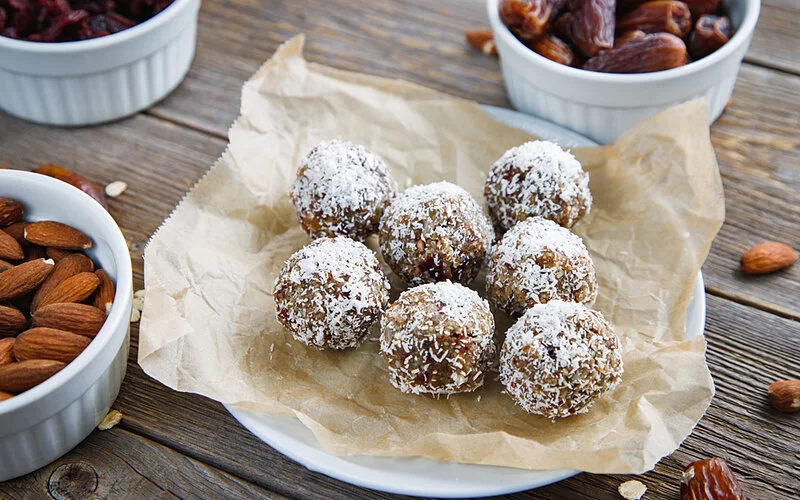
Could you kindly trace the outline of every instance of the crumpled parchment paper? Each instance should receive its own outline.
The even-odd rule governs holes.
[[[483,182],[489,166],[509,148],[532,138],[526,133],[492,120],[478,105],[405,82],[346,72],[304,61],[302,35],[284,44],[243,87],[241,115],[231,129],[228,149],[152,239],[145,253],[146,304],[140,327],[139,363],[148,374],[173,388],[268,413],[294,415],[311,429],[324,448],[335,454],[420,455],[440,460],[499,465],[532,469],[577,469],[599,473],[641,473],[678,447],[705,412],[715,390],[704,358],[705,338],[684,339],[687,303],[691,300],[696,275],[724,218],[722,187],[708,131],[704,102],[695,101],[656,115],[609,146],[573,150],[590,173],[595,202],[590,216],[576,226],[595,260],[601,291],[595,307],[615,324],[623,345],[625,372],[621,386],[597,401],[588,414],[557,421],[529,415],[514,405],[493,376],[479,391],[440,399],[402,394],[391,386],[375,340],[347,352],[319,352],[297,343],[276,321],[272,291],[274,279],[287,257],[310,241],[299,226],[287,193],[301,158],[322,139],[342,138],[362,144],[384,157],[401,187],[445,179],[463,186],[481,202]]]

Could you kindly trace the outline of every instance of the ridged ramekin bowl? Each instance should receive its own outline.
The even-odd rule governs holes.
[[[70,185],[43,175],[23,171],[0,170],[0,197],[12,197],[24,205],[27,220],[55,220],[74,226],[92,238],[94,247],[87,252],[97,264],[108,272],[116,282],[116,295],[107,320],[98,334],[83,352],[62,370],[38,386],[0,403],[0,482],[31,472],[57,459],[85,439],[106,415],[117,396],[126,371],[129,348],[129,332],[132,301],[132,268],[127,244],[114,219],[92,198]]]
[[[73,126],[103,123],[130,115],[148,107],[167,96],[184,79],[194,58],[199,0],[176,0],[169,7],[149,20],[126,30],[107,36],[83,41],[56,43],[32,42],[0,37],[0,110],[27,120],[50,125]]]
[[[750,44],[760,10],[760,0],[722,0],[729,10],[735,34],[722,48],[706,57],[682,67],[664,71],[640,74],[613,74],[587,71],[558,64],[532,51],[516,38],[500,19],[498,8],[500,0],[487,0],[488,16],[500,58],[500,62],[508,97],[515,108],[574,130],[601,143],[612,142],[627,130],[641,121],[665,109],[696,98],[705,97],[709,108],[709,124],[719,117],[732,93],[741,62]]]

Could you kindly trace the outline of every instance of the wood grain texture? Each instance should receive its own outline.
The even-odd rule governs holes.
[[[787,498],[800,489],[800,456],[795,447],[800,435],[794,416],[779,413],[770,407],[766,396],[767,386],[774,380],[798,376],[796,361],[800,355],[800,323],[708,295],[707,337],[709,346],[708,357],[717,392],[709,410],[694,432],[675,453],[661,461],[655,470],[639,477],[649,488],[648,498],[673,498],[677,495],[680,472],[688,462],[712,456],[724,457],[740,478],[749,498]],[[115,405],[126,415],[119,427],[149,438],[190,457],[265,488],[287,496],[320,499],[385,498],[389,495],[353,487],[308,470],[262,443],[234,420],[219,403],[192,394],[176,393],[145,375],[135,362],[136,335],[133,331],[132,352],[123,391]],[[616,485],[634,476],[606,476],[583,474],[557,484],[509,497],[554,499],[577,498],[617,499]]]
[[[77,447],[58,460],[34,473],[3,483],[0,490],[0,497],[11,499],[73,499],[96,498],[133,499],[226,498],[281,499],[281,496],[183,455],[157,443],[120,428],[115,428],[106,432],[95,431]]]
[[[752,43],[745,60],[754,63],[795,74],[800,74],[800,57],[798,53],[798,26],[800,26],[800,3],[795,0],[762,0],[761,12]]]
[[[417,82],[451,94],[485,103],[509,107],[496,59],[484,56],[466,45],[463,34],[468,30],[489,27],[483,0],[442,0],[434,2],[419,0],[361,2],[318,0],[291,2],[244,0],[205,0],[200,13],[197,54],[188,78],[169,98],[152,110],[154,114],[222,135],[239,113],[239,88],[275,50],[279,44],[299,33],[307,33],[306,58],[344,69]],[[800,74],[800,59],[797,55],[797,35],[796,26],[800,25],[800,3],[793,0],[766,0],[746,60]],[[208,98],[196,100],[199,94]]]
[[[125,194],[108,202],[132,249],[136,288],[142,288],[142,251],[149,236],[224,149],[227,129],[238,113],[241,84],[287,39],[300,32],[307,33],[307,59],[349,70],[405,79],[480,102],[508,107],[497,60],[479,54],[464,45],[464,31],[486,25],[482,0],[348,2],[344,0],[290,2],[251,0],[205,0],[201,11],[197,57],[187,80],[170,97],[145,114],[110,125],[80,129],[58,129],[31,125],[0,113],[0,163],[26,169],[45,162],[63,163],[102,184],[121,179],[131,186]],[[703,269],[709,293],[707,328],[709,362],[718,393],[697,429],[675,453],[661,461],[654,471],[639,477],[649,488],[646,498],[677,498],[679,473],[688,462],[715,455],[726,458],[743,483],[748,498],[790,498],[800,491],[800,433],[796,417],[771,410],[765,392],[772,380],[799,377],[797,360],[800,356],[800,265],[770,276],[746,277],[737,272],[741,252],[764,239],[778,239],[800,248],[800,112],[800,64],[797,54],[800,7],[796,0],[765,0],[759,25],[738,82],[730,108],[711,130],[726,191],[727,220]],[[37,472],[0,485],[0,498],[47,498],[50,479],[56,469],[69,463],[85,473],[87,463],[97,472],[97,496],[141,498],[291,497],[320,499],[397,498],[357,488],[308,470],[259,441],[230,416],[220,404],[192,394],[176,393],[146,376],[135,362],[139,331],[134,326],[128,373],[116,406],[126,417],[113,431],[94,434],[65,457]],[[618,499],[616,485],[633,477],[582,474],[567,481],[507,498],[577,498]]]

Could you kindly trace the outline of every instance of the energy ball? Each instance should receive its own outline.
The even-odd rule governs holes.
[[[486,368],[495,351],[493,339],[494,321],[487,302],[474,291],[459,284],[450,282],[432,283],[405,290],[396,302],[389,307],[381,321],[381,352],[388,365],[391,383],[404,393],[419,394],[448,394],[475,390],[483,384]]]
[[[532,141],[510,149],[493,164],[485,183],[484,195],[489,212],[496,226],[502,231],[509,230],[518,222],[534,216],[539,216],[553,221],[566,228],[571,228],[576,222],[589,213],[593,201],[589,186],[589,176],[575,157],[556,144],[546,141]]]
[[[285,264],[276,281],[273,295],[276,303],[276,314],[278,321],[290,331],[295,339],[307,345],[321,349],[343,349],[358,346],[377,323],[389,302],[389,284],[375,255],[364,245],[344,237],[328,238],[323,236],[292,255]]]
[[[464,284],[470,283],[479,273],[494,238],[492,226],[476,201],[462,188],[448,182],[440,182],[432,184],[411,187],[396,198],[386,210],[380,222],[380,248],[384,259],[395,273],[411,285],[450,280]]]
[[[575,302],[590,306],[594,303],[598,290],[594,264],[580,237],[551,221],[537,217],[524,220],[512,228],[494,247],[489,258],[486,280],[487,299],[497,308],[512,316],[520,315],[532,306],[555,300]]]
[[[527,311],[507,332],[500,356],[500,379],[511,398],[528,412],[552,419],[585,413],[597,398],[616,387],[620,383],[623,370],[622,355],[618,339],[613,328],[599,312],[587,308],[581,304],[553,301],[546,304],[537,305]]]
[[[369,234],[376,232],[381,215],[396,194],[397,186],[388,168],[382,159],[362,146],[347,141],[334,140],[322,142],[311,150],[298,169],[297,176],[290,195],[297,211],[299,221],[303,228],[312,238],[346,236],[362,242]]]

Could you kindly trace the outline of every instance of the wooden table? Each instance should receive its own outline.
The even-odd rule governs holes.
[[[299,2],[245,0],[205,0],[200,15],[196,60],[186,80],[169,98],[144,113],[114,124],[80,129],[57,129],[33,125],[0,113],[0,162],[27,169],[44,162],[59,163],[79,171],[103,184],[116,180],[128,181],[130,190],[109,204],[130,245],[137,290],[142,287],[142,252],[147,239],[226,146],[226,131],[238,113],[241,84],[287,39],[300,32],[307,33],[307,58],[340,68],[413,81],[478,102],[508,107],[497,60],[470,50],[463,41],[464,31],[488,26],[482,0],[373,0],[369,2],[318,0]],[[647,498],[677,497],[680,470],[691,461],[712,456],[723,456],[741,479],[749,498],[797,498],[800,487],[800,415],[784,415],[770,409],[765,390],[774,379],[800,378],[800,264],[773,275],[747,278],[737,270],[742,251],[763,240],[778,240],[800,248],[800,4],[795,0],[763,0],[762,15],[728,110],[711,129],[726,192],[727,219],[702,270],[706,281],[708,360],[718,390],[711,407],[694,432],[677,451],[640,478],[648,487]],[[0,485],[0,497],[48,498],[48,484],[54,471],[77,470],[97,475],[96,497],[388,498],[392,496],[357,488],[308,470],[260,442],[231,417],[219,403],[194,395],[174,392],[146,376],[137,364],[137,331],[134,327],[127,375],[115,407],[125,414],[122,423],[108,432],[96,432],[66,456],[36,472]],[[515,498],[618,498],[617,485],[631,477],[582,474],[558,484],[511,496]],[[57,498],[85,498],[87,482],[63,483]]]

